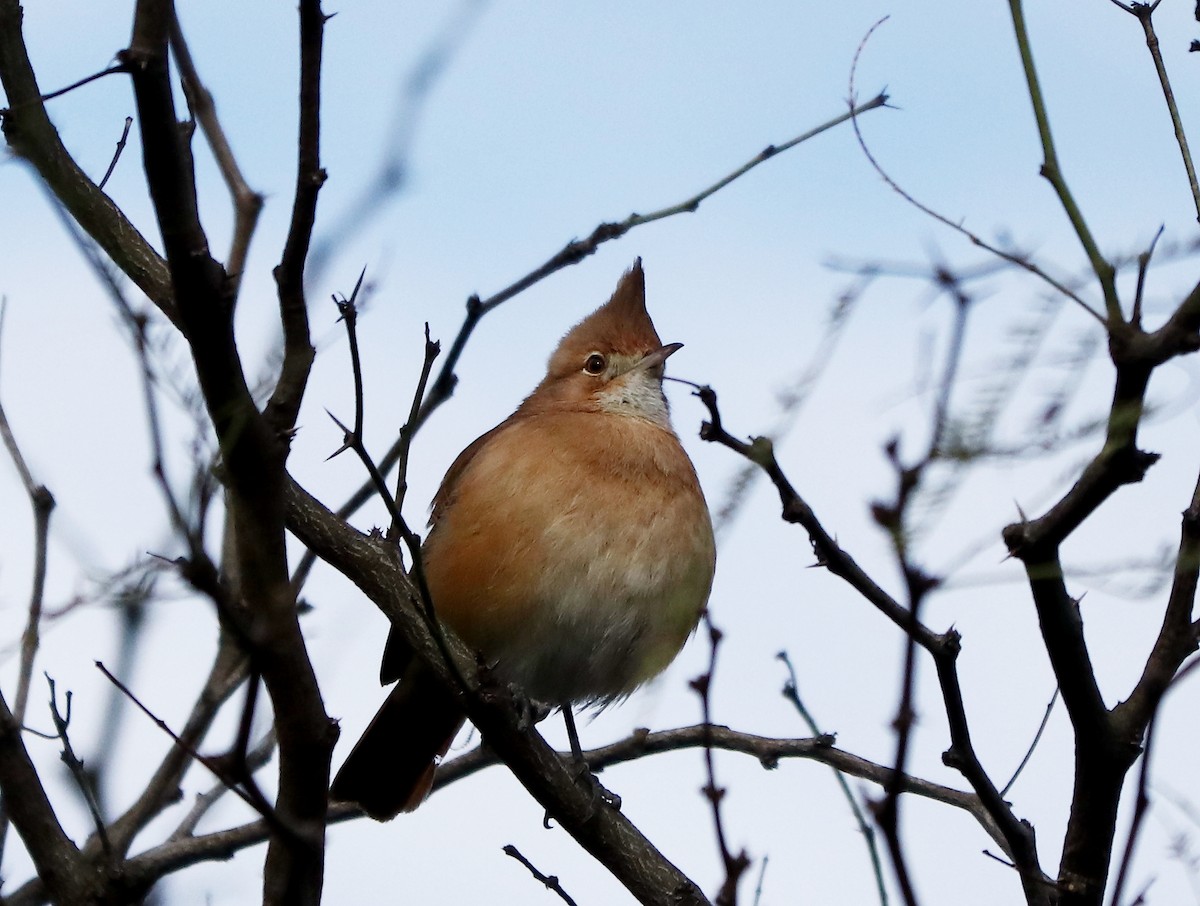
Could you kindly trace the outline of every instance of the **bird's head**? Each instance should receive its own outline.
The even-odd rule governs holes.
[[[580,322],[563,337],[550,359],[546,376],[522,407],[528,411],[544,407],[602,411],[648,419],[669,426],[668,409],[661,387],[665,360],[683,344],[662,344],[646,309],[643,269],[639,258],[623,276],[610,300]]]

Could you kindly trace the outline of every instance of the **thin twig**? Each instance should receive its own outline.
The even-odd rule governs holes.
[[[250,188],[243,175],[216,112],[214,100],[200,78],[183,33],[177,13],[173,6],[170,36],[170,46],[180,73],[180,79],[190,111],[200,126],[232,198],[235,220],[229,255],[225,263],[226,270],[235,289],[240,285],[251,240],[264,203],[263,195]]]
[[[354,452],[368,473],[371,485],[384,503],[391,520],[388,538],[393,543],[398,536],[409,551],[411,563],[410,574],[419,592],[423,616],[433,635],[442,656],[461,690],[468,687],[455,659],[451,654],[443,631],[435,612],[422,561],[420,536],[410,528],[400,509],[396,498],[392,498],[382,471],[367,451],[363,437],[364,392],[357,336],[357,313],[355,297],[364,279],[361,275],[350,298],[334,298],[346,328],[351,359],[355,398],[355,426],[349,429],[331,413],[327,413],[343,432],[343,445],[330,455],[330,459],[349,449]],[[431,344],[427,332],[426,349],[427,364],[418,383],[423,386],[428,376],[428,367],[432,362],[430,351],[436,354],[438,343]],[[303,560],[296,574],[306,567]],[[293,578],[293,586],[298,589],[299,583]],[[405,485],[398,485],[398,491],[402,491]]]
[[[18,104],[8,108],[0,108],[0,119],[11,111],[16,111],[40,101],[42,103],[62,96],[81,87],[106,76],[127,72],[127,67],[120,63],[98,72],[94,73],[53,92],[41,95],[38,99],[29,101],[24,104]]]
[[[333,300],[338,310],[340,319],[345,324],[351,363],[354,388],[354,432],[361,436],[364,417],[364,399],[361,363],[357,338],[357,300],[365,277],[366,267],[364,266],[349,297],[334,295]],[[343,446],[340,450],[331,455],[330,459],[347,448]]]
[[[1086,312],[1101,323],[1105,323],[1105,318],[1065,284],[1051,275],[1027,257],[1009,252],[985,240],[975,232],[928,206],[899,185],[881,165],[870,150],[862,134],[855,114],[852,118],[852,124],[860,147],[869,163],[886,185],[913,207],[961,235],[974,245],[1034,275],[1077,304]],[[876,22],[868,31],[857,49],[851,69],[850,80],[850,95],[852,102],[855,95],[855,80],[857,67],[862,53],[873,32],[890,18],[885,16]]]
[[[1151,56],[1172,123],[1176,140],[1180,151],[1197,214],[1197,220],[1200,221],[1200,188],[1182,121],[1162,56],[1152,17],[1158,5],[1157,1],[1151,4],[1136,2],[1127,7],[1121,6],[1137,18],[1143,29],[1148,49]]]
[[[833,767],[833,772],[866,844],[876,882],[876,886],[881,906],[888,906],[888,897],[875,836],[875,832],[841,771]],[[776,656],[785,665],[789,678],[783,689],[783,694],[793,705],[807,726],[814,735],[821,736],[822,732],[801,699],[798,690],[798,681],[794,667],[787,652],[781,650]]]
[[[1022,65],[1044,155],[1041,175],[1048,180],[1054,189],[1099,282],[1104,300],[1107,324],[1114,325],[1121,323],[1122,318],[1115,282],[1115,271],[1111,263],[1104,258],[1066,182],[1057,158],[1048,115],[1034,63],[1022,6],[1022,0],[1009,0],[1010,11]]]
[[[506,844],[503,848],[503,852],[523,864],[533,877],[547,888],[557,894],[563,902],[572,906],[576,906],[575,902],[562,887],[557,876],[542,874],[513,844]]]
[[[48,537],[51,514],[55,506],[55,498],[44,485],[33,483],[30,473],[17,445],[2,405],[0,403],[0,434],[25,486],[34,516],[34,542],[33,575],[25,629],[22,634],[20,662],[16,695],[14,700],[13,713],[18,723],[24,723],[34,661],[39,647],[39,636],[44,600],[45,582],[48,569]]]
[[[61,758],[79,787],[92,818],[95,829],[105,854],[111,858],[113,851],[108,835],[105,821],[101,813],[95,790],[83,763],[76,755],[70,742],[68,731],[71,718],[72,693],[69,689],[65,694],[65,714],[59,710],[55,680],[48,674],[44,674],[49,686],[50,696],[49,706],[57,735],[62,744]]]
[[[711,808],[714,830],[720,855],[725,872],[725,879],[715,899],[716,906],[737,906],[737,886],[742,876],[751,863],[745,849],[735,855],[729,847],[722,817],[721,805],[727,790],[718,786],[716,781],[714,753],[710,735],[703,747],[704,760],[707,782],[702,791]],[[709,734],[713,725],[711,719],[711,691],[714,679],[718,651],[723,635],[713,623],[707,610],[702,618],[708,633],[710,645],[710,657],[706,672],[692,680],[689,685],[697,694],[701,703],[703,726]]]
[[[1137,262],[1138,267],[1136,289],[1130,320],[1130,324],[1134,327],[1140,329],[1141,325],[1145,284],[1148,268],[1156,246],[1164,231],[1164,225],[1160,225],[1149,245],[1143,252],[1138,255]]]
[[[1037,730],[1023,758],[1008,781],[1002,788],[1000,792],[1002,797],[1007,795],[1032,757],[1048,724],[1051,714],[1060,694],[1057,685],[1045,709],[1044,714]]]
[[[633,213],[620,222],[607,222],[599,224],[586,239],[571,241],[541,266],[507,287],[484,300],[474,295],[467,301],[467,315],[421,410],[418,427],[425,422],[431,413],[452,394],[457,378],[454,372],[467,339],[484,315],[549,276],[590,256],[604,243],[620,238],[636,227],[681,214],[695,212],[703,201],[766,161],[843,123],[871,110],[886,106],[888,98],[886,94],[881,94],[779,145],[769,145],[743,165],[685,200],[644,215]]]
[[[56,501],[46,486],[36,482],[15,438],[3,406],[0,401],[0,436],[17,471],[33,512],[34,546],[32,580],[25,627],[21,637],[17,689],[12,712],[17,725],[24,725],[35,660],[40,644],[40,630],[43,612],[45,585],[48,568],[48,539],[51,516]],[[4,853],[9,825],[9,814],[5,803],[0,801],[0,855]],[[0,335],[2,330],[7,304],[7,298],[0,298]]]
[[[238,785],[235,779],[231,778],[225,770],[220,760],[204,756],[172,730],[169,725],[150,710],[131,690],[106,668],[102,661],[94,661],[96,668],[163,732],[172,740],[173,744],[185,751],[191,758],[204,766],[220,781],[275,828],[286,832],[270,807],[262,802],[257,802]]]
[[[798,423],[805,404],[834,359],[834,355],[858,301],[871,278],[859,280],[857,287],[840,294],[828,314],[822,335],[815,345],[812,357],[790,382],[788,387],[777,394],[778,410],[777,419],[764,435],[777,444],[788,436]],[[713,507],[714,533],[720,538],[732,525],[761,471],[752,463],[747,463],[728,483],[722,503]]]
[[[227,783],[219,781],[207,791],[198,795],[191,809],[168,838],[168,842],[184,839],[193,836],[200,821],[211,809],[230,789]],[[272,729],[246,754],[245,769],[251,774],[267,764],[274,752],[276,741]]]
[[[760,865],[760,869],[756,885],[753,906],[760,906],[764,885],[765,875],[769,860],[769,856],[764,855]]]
[[[327,223],[313,244],[305,277],[312,286],[320,284],[327,268],[336,258],[337,253],[358,235],[408,184],[410,161],[426,104],[439,80],[444,76],[475,22],[487,6],[486,0],[462,0],[419,55],[401,81],[402,85],[386,131],[387,143],[375,172],[363,183],[358,194],[331,223]]]
[[[415,434],[421,401],[423,400],[433,364],[440,352],[440,342],[431,339],[429,323],[424,324],[424,352],[422,368],[414,394],[408,418],[400,430],[400,445],[397,466],[395,505],[397,512],[402,512],[408,487],[407,480],[407,473],[412,440]],[[396,538],[400,531],[399,523],[393,520],[388,532],[388,538]]]
[[[1157,721],[1151,720],[1146,735],[1137,785],[1134,809],[1125,845],[1110,899],[1110,906],[1119,906],[1132,864],[1137,842],[1145,817],[1149,810],[1148,782],[1154,738]]]
[[[123,129],[122,134],[117,143],[114,154],[102,178],[97,185],[98,189],[103,190],[109,179],[114,171],[118,161],[123,153],[133,121],[132,116],[126,116]]]
[[[343,432],[343,444],[326,459],[332,459],[347,450],[353,450],[367,470],[376,493],[384,503],[394,523],[400,519],[396,503],[387,486],[384,477],[366,450],[363,438],[365,411],[363,379],[357,333],[357,314],[356,299],[365,275],[364,267],[349,298],[337,296],[333,297],[346,331],[352,371],[354,399],[354,422],[352,428],[346,426],[331,413],[327,413]]]

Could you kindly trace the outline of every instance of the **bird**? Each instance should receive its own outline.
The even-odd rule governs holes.
[[[421,560],[436,619],[480,655],[499,679],[516,685],[533,701],[562,709],[575,753],[579,754],[571,706],[603,707],[621,700],[665,669],[695,630],[711,592],[716,560],[711,517],[693,465],[673,429],[662,388],[665,361],[683,345],[662,343],[646,308],[644,275],[640,257],[621,278],[611,298],[567,332],[551,355],[545,376],[511,416],[467,446],[450,466],[434,498]],[[333,780],[330,795],[381,821],[416,808],[428,795],[437,766],[466,720],[463,705],[392,629],[385,647],[380,684],[397,683]]]

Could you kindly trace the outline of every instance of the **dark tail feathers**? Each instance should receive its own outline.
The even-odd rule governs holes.
[[[389,820],[401,812],[413,811],[430,792],[437,760],[443,757],[466,719],[453,696],[420,662],[414,661],[388,697],[338,772],[331,786],[332,799],[357,804],[375,820]]]

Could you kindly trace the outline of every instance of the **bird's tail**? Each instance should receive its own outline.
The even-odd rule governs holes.
[[[399,813],[415,810],[428,796],[438,761],[447,751],[466,719],[455,698],[424,665],[414,661],[392,691],[338,772],[331,786],[332,799],[357,804],[375,820],[389,820]]]

